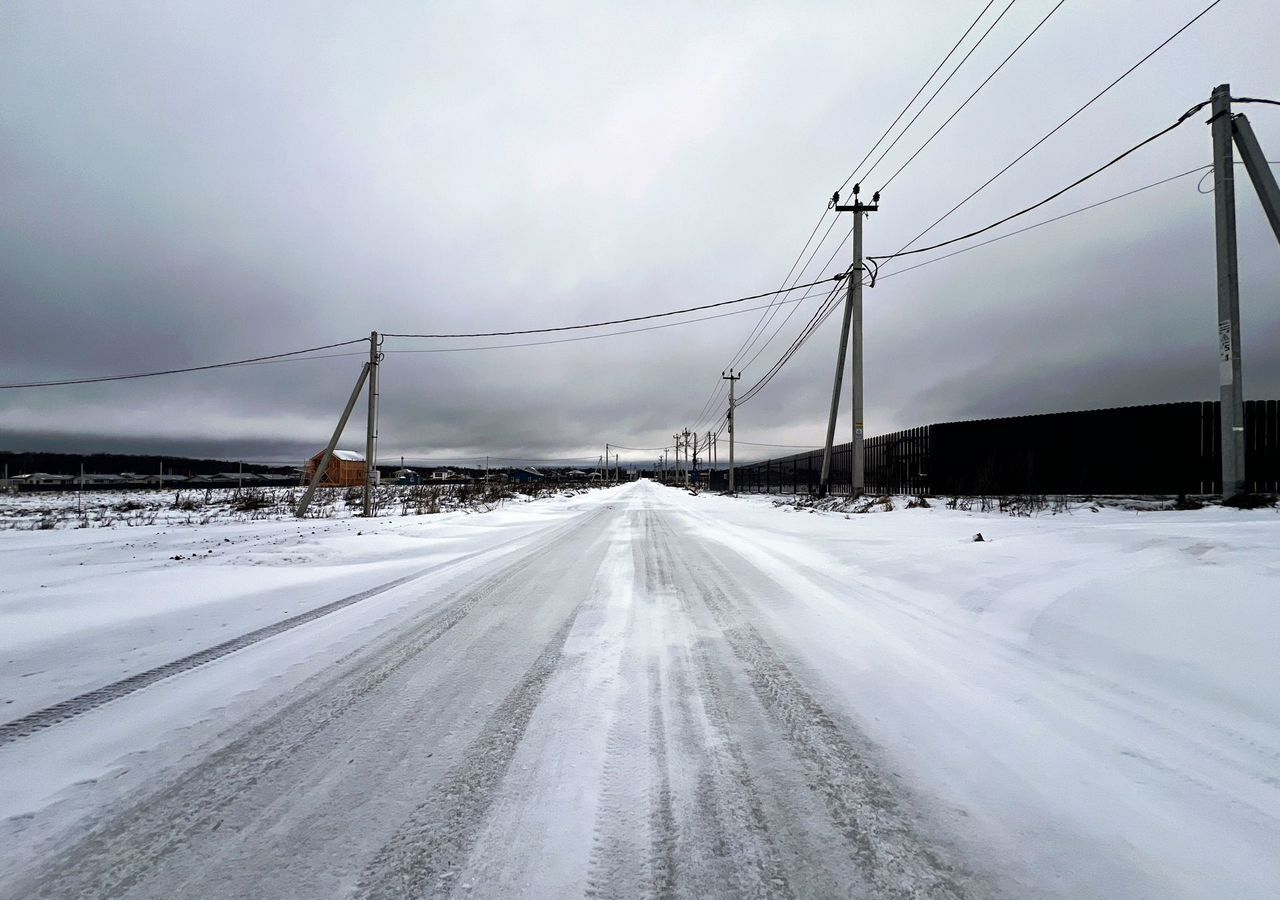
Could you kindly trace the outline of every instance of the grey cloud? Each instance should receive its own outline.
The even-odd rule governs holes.
[[[776,288],[828,197],[976,11],[956,4],[592,5],[116,4],[109,6],[14,3],[0,41],[0,381],[20,381],[195,365],[392,331],[501,330],[615,318]],[[1214,396],[1212,206],[1189,179],[882,282],[867,297],[867,421],[872,432],[956,418]],[[758,313],[603,340],[477,353],[389,353],[383,375],[382,449],[389,455],[588,456],[606,441],[652,447],[691,425]],[[304,455],[326,436],[361,362],[353,356],[118,384],[0,393],[0,446],[184,452],[254,458]],[[1047,27],[884,193],[883,209],[867,222],[870,252],[894,251],[1197,11],[1182,1],[1149,12],[1064,6]],[[1264,28],[1238,30],[1239,18],[1275,19],[1268,4],[1255,0],[1229,14],[1214,12],[928,237],[938,239],[981,225],[1057,188],[1165,124],[1225,79],[1241,93],[1275,95],[1280,69]],[[1239,188],[1246,386],[1251,396],[1280,396],[1278,250],[1243,179]],[[833,320],[740,415],[743,439],[812,444],[822,432],[836,334]],[[1208,133],[1198,119],[1042,212],[1047,217],[1208,161]],[[877,188],[1045,11],[1017,7],[868,183]],[[768,367],[814,307],[809,302],[747,371],[744,387]],[[1280,115],[1248,109],[1263,144],[1280,154]],[[388,339],[388,351],[432,346]]]

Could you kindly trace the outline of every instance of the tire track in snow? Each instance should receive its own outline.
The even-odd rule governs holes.
[[[250,793],[256,785],[342,719],[406,664],[445,635],[483,601],[519,574],[513,571],[493,579],[431,615],[368,668],[335,684],[325,684],[299,699],[183,776],[178,782],[108,822],[49,863],[48,872],[35,878],[29,892],[15,893],[13,897],[121,897],[195,836],[215,831],[221,826],[221,811]]]
[[[831,820],[846,841],[861,874],[867,879],[871,896],[890,898],[931,898],[955,900],[969,896],[963,884],[970,877],[917,832],[886,776],[873,766],[874,750],[869,744],[865,752],[858,749],[755,628],[721,585],[735,585],[733,574],[708,557],[699,558],[717,571],[709,575],[680,557],[673,557],[708,609],[749,679],[753,691],[779,727],[795,756],[812,774],[808,785],[821,796]],[[664,522],[663,544],[680,540]]]
[[[452,769],[368,865],[355,893],[357,897],[379,900],[447,894],[456,886],[449,881],[466,861],[484,823],[484,818],[507,771],[546,686],[560,664],[562,651],[582,604],[577,605],[523,677],[492,714],[484,730],[464,753],[464,761]]]
[[[230,808],[254,796],[275,772],[335,731],[387,682],[486,602],[509,593],[512,587],[528,578],[528,559],[522,556],[488,577],[463,590],[445,604],[371,647],[357,648],[335,663],[336,672],[316,677],[300,696],[229,744],[215,752],[167,786],[91,826],[87,835],[49,857],[15,884],[5,884],[0,890],[2,898],[120,897],[144,887],[170,857],[179,855],[220,829]],[[574,528],[591,529],[600,513],[593,513],[556,530],[555,535],[570,534]]]
[[[605,780],[606,797],[633,798],[630,810],[613,800],[602,807],[596,831],[600,836],[592,862],[590,896],[677,898],[713,896],[792,897],[780,857],[764,823],[762,802],[734,733],[731,711],[706,675],[701,660],[707,648],[686,639],[696,624],[671,578],[666,546],[656,542],[651,512],[646,511],[636,529],[635,570],[644,579],[636,601],[639,612],[628,658],[621,673],[628,690],[619,702],[622,738],[609,749],[621,758],[608,769],[631,779],[620,784]],[[634,835],[638,822],[647,828],[649,851],[641,857]]]
[[[693,790],[695,825],[706,843],[705,851],[710,853],[708,872],[713,878],[710,884],[690,885],[692,895],[699,896],[728,884],[734,885],[733,895],[787,899],[795,896],[778,848],[769,829],[761,794],[741,744],[738,717],[719,685],[712,664],[713,648],[701,636],[676,657],[669,674],[669,689],[683,726],[684,753],[703,764]],[[677,590],[671,546],[664,529],[651,529],[651,563],[654,579],[662,582],[691,633],[698,629],[697,615],[686,590]]]
[[[588,867],[586,896],[603,900],[621,900],[625,898],[653,898],[659,900],[672,897],[675,874],[675,831],[663,716],[654,679],[645,677],[651,644],[660,630],[653,586],[646,576],[630,608],[625,634],[626,638],[617,673],[621,686],[613,708],[606,741],[598,808],[593,829],[592,850]],[[647,574],[641,544],[632,543],[633,570],[638,577]],[[643,529],[635,514],[630,523],[633,535]]]
[[[518,538],[495,547],[470,553],[449,561],[411,573],[262,627],[207,648],[41,709],[0,725],[0,747],[99,708],[158,682],[202,666],[267,639],[432,574],[436,574],[485,554],[495,552],[525,538]]]

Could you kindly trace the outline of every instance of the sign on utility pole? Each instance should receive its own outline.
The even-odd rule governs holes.
[[[864,450],[862,286],[864,265],[863,258],[863,215],[878,210],[879,193],[874,194],[872,204],[863,204],[857,199],[861,187],[855,183],[853,190],[855,202],[851,205],[838,205],[838,193],[833,196],[831,206],[838,212],[850,212],[854,213],[853,236],[853,263],[848,276],[848,289],[837,358],[819,488],[820,497],[829,492],[831,460],[846,353],[852,325],[853,334],[851,386],[853,422],[851,494],[856,497],[863,492],[865,484],[865,463]]]

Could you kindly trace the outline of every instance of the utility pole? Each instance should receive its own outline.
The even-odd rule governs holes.
[[[690,454],[690,434],[687,428],[683,432],[683,443],[685,459],[684,476],[684,485],[687,489],[691,483],[690,468],[691,459]]]
[[[243,484],[243,462],[242,460],[238,462],[238,466],[237,489],[241,491]]]
[[[692,456],[691,481],[696,483],[698,476],[698,437],[696,431],[691,435],[692,445]]]
[[[728,488],[731,495],[736,494],[735,487],[734,453],[735,443],[735,418],[736,408],[735,393],[736,381],[740,379],[741,373],[735,376],[730,368],[727,375],[722,371],[722,380],[729,380],[729,403],[727,419],[727,426],[729,438],[729,473]]]
[[[1216,246],[1222,485],[1222,495],[1225,500],[1247,491],[1245,448],[1245,429],[1240,330],[1239,288],[1235,209],[1233,141],[1241,156],[1276,237],[1280,241],[1280,190],[1246,116],[1232,114],[1230,84],[1222,84],[1213,89],[1211,125],[1213,152]]]
[[[367,361],[363,366],[360,374],[328,444],[323,454],[310,483],[298,505],[295,514],[297,518],[303,518],[311,502],[317,488],[322,481],[334,451],[369,374],[371,366]],[[163,463],[161,463],[161,481],[163,477]]]
[[[1239,294],[1234,187],[1234,157],[1232,145],[1231,101],[1229,84],[1222,84],[1212,92],[1212,140],[1213,148],[1217,286],[1222,486],[1222,497],[1228,498],[1244,492],[1244,427],[1239,312]]]
[[[845,355],[852,325],[853,336],[851,383],[853,423],[851,494],[856,497],[864,490],[863,401],[863,329],[862,325],[863,235],[863,215],[878,210],[879,193],[874,193],[871,204],[862,204],[858,199],[860,184],[853,187],[854,201],[852,205],[838,205],[838,192],[832,197],[831,206],[838,212],[852,212],[854,216],[853,239],[853,263],[848,276],[848,289],[837,359],[819,489],[819,496],[825,496],[829,492],[831,458],[843,376]]]
[[[376,458],[378,386],[378,367],[381,355],[379,348],[380,344],[377,331],[372,331],[370,337],[370,354],[368,384],[368,419],[366,439],[366,475],[363,496],[363,515],[370,518],[373,513],[373,484],[377,477]]]

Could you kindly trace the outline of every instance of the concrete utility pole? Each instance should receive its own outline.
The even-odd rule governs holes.
[[[735,420],[736,410],[735,391],[736,381],[740,379],[741,373],[734,375],[731,368],[726,376],[722,371],[722,380],[729,380],[729,403],[727,419],[727,424],[729,439],[729,473],[728,488],[731,495],[736,494],[735,485],[734,451],[735,445]]]
[[[379,338],[377,331],[372,331],[370,337],[370,353],[368,387],[368,419],[366,439],[366,475],[363,496],[363,515],[370,518],[373,513],[373,486],[379,475],[376,466],[378,384],[378,366],[381,358]]]
[[[606,449],[603,458],[603,464],[602,481],[607,484],[610,480],[609,474],[610,454],[610,445],[606,442]]]
[[[696,481],[698,477],[698,455],[699,445],[697,433],[695,432],[690,436],[692,443],[691,452],[692,456],[691,477],[691,483]]]
[[[1224,499],[1246,492],[1245,428],[1240,329],[1238,261],[1236,233],[1233,142],[1238,150],[1275,235],[1280,242],[1280,189],[1246,116],[1232,114],[1230,84],[1222,84],[1213,90],[1211,119],[1215,192],[1215,214],[1221,438],[1222,494]]]
[[[295,515],[299,518],[303,518],[321,481],[330,463],[334,451],[367,378],[370,370],[370,363],[365,362],[354,388],[309,485],[298,505]],[[163,464],[160,472],[163,477]]]
[[[855,184],[853,191],[855,201],[852,205],[838,206],[838,193],[832,199],[832,205],[837,212],[852,212],[854,216],[853,239],[853,263],[848,276],[848,291],[842,325],[818,495],[824,496],[829,492],[831,458],[843,376],[845,354],[849,341],[851,326],[853,331],[851,386],[853,421],[851,495],[856,497],[864,491],[863,360],[862,290],[864,264],[862,247],[863,215],[878,210],[879,193],[874,194],[872,204],[862,204],[858,199],[860,185]]]
[[[1229,498],[1245,491],[1245,450],[1239,312],[1239,297],[1234,186],[1234,159],[1232,145],[1231,101],[1229,85],[1223,83],[1212,92],[1212,136],[1214,168],[1217,282],[1222,484],[1222,497]]]
[[[691,460],[690,451],[690,434],[687,428],[683,430],[684,451],[685,457],[684,484],[687,489],[690,485],[691,481],[690,470],[690,464]]]

